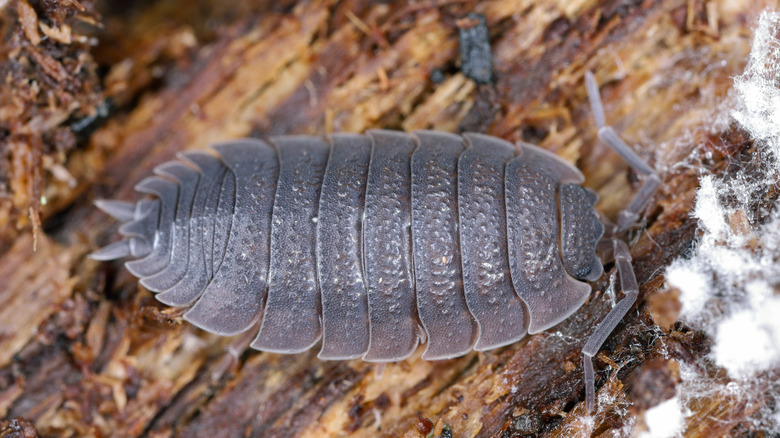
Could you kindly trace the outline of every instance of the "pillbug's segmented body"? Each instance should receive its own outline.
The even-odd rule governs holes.
[[[402,132],[375,130],[362,135],[336,134],[323,138],[296,136],[238,140],[215,146],[216,154],[188,152],[155,168],[156,175],[139,182],[136,190],[152,196],[135,204],[116,201],[98,201],[97,206],[125,223],[118,229],[125,239],[91,254],[100,261],[132,256],[126,267],[164,304],[190,307],[183,318],[206,331],[229,336],[260,326],[251,348],[282,353],[303,352],[321,341],[321,359],[362,359],[376,362],[399,361],[411,355],[421,340],[427,344],[422,358],[432,360],[456,357],[473,350],[491,350],[554,326],[575,312],[590,294],[589,282],[601,277],[604,268],[594,252],[605,230],[593,208],[598,197],[580,185],[585,179],[576,168],[554,155],[530,144],[514,145],[497,138],[478,134],[455,135],[433,131]],[[610,232],[624,297],[603,320],[583,348],[588,409],[594,406],[594,376],[591,359],[639,294],[627,246],[613,235],[633,224],[661,182],[655,173],[605,124],[595,79],[588,73],[586,83],[599,129],[599,138],[623,156],[645,178],[641,189]]]
[[[261,320],[259,333],[250,346],[260,350],[287,353],[304,352],[322,339],[320,357],[328,359],[362,358],[372,361],[395,361],[411,356],[420,338],[428,341],[424,359],[444,359],[504,345],[557,324],[579,308],[591,290],[583,281],[598,278],[603,270],[594,250],[604,230],[592,208],[597,196],[578,185],[584,180],[577,168],[531,144],[516,146],[496,138],[472,133],[461,136],[431,131],[412,132],[370,131],[366,135],[337,134],[324,138],[285,136],[263,140],[245,139],[217,145],[215,156],[197,152],[183,153],[180,161],[164,163],[155,169],[156,176],[142,181],[136,189],[154,197],[132,205],[111,204],[128,211],[120,231],[127,239],[96,258],[135,257],[126,267],[164,303],[176,306],[193,305],[184,318],[204,330],[224,335],[240,334]]]

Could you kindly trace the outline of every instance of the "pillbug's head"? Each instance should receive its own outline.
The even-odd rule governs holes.
[[[604,232],[604,228],[593,208],[598,198],[594,192],[575,184],[561,184],[559,191],[559,199],[561,234],[561,257],[566,271],[575,278],[588,281],[593,281],[599,278],[603,272],[603,267],[596,253],[596,247]]]

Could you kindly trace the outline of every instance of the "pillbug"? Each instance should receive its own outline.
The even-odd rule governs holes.
[[[260,324],[251,348],[280,353],[300,353],[321,342],[320,359],[362,359],[376,362],[399,361],[411,355],[420,341],[427,343],[422,358],[434,361],[504,346],[558,324],[582,306],[603,269],[595,250],[606,229],[594,209],[597,194],[579,185],[585,181],[579,170],[555,155],[530,144],[515,145],[494,137],[470,133],[461,136],[433,131],[402,132],[375,130],[362,134],[334,134],[323,138],[296,136],[237,140],[214,146],[215,154],[188,152],[155,168],[155,175],[140,182],[135,190],[151,196],[134,204],[120,201],[97,201],[97,207],[123,222],[118,231],[125,238],[90,255],[95,259],[108,260],[131,256],[125,267],[164,304],[190,307],[183,318],[204,330],[221,335],[235,335]],[[646,178],[632,203],[619,215],[617,230],[624,230],[634,222],[660,184],[657,175],[606,125],[595,79],[587,73],[586,84],[600,137]],[[599,325],[583,349],[587,403],[591,411],[594,403],[594,378],[591,358],[636,299],[637,287],[626,244],[614,238],[614,255],[625,296]]]

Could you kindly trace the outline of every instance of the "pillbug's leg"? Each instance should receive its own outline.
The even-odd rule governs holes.
[[[236,336],[234,340],[224,348],[222,357],[210,368],[210,378],[211,382],[217,382],[227,373],[235,370],[240,363],[240,358],[249,347],[251,342],[260,328],[260,321],[258,321],[248,330]]]
[[[660,186],[660,179],[654,169],[650,166],[629,147],[617,134],[611,126],[607,125],[596,79],[591,72],[586,72],[585,77],[586,88],[591,106],[598,129],[598,137],[612,149],[620,155],[632,168],[643,176],[642,185],[629,206],[620,212],[618,218],[618,231],[624,231],[639,220],[640,213],[649,202]]]
[[[619,231],[623,231],[627,229],[633,224],[637,222],[640,216],[640,213],[650,201],[660,186],[661,183],[658,174],[654,173],[646,176],[639,190],[628,207],[620,212],[618,218],[618,225]]]
[[[603,241],[605,240],[610,241],[614,238],[618,231],[617,226],[605,215],[601,211],[595,210],[596,215],[604,227],[604,232],[603,236],[601,240]]]
[[[615,305],[603,320],[599,323],[594,332],[590,337],[582,350],[585,373],[586,401],[588,411],[593,412],[595,405],[595,379],[592,361],[592,357],[596,355],[601,346],[617,325],[628,312],[637,299],[638,293],[638,285],[632,265],[630,252],[625,242],[617,239],[613,240],[615,260],[620,277],[624,298]]]
[[[618,230],[617,226],[605,215],[601,212],[597,210],[594,210],[605,230],[603,235],[596,246],[596,253],[603,266],[614,261],[614,246],[613,241],[616,237]]]

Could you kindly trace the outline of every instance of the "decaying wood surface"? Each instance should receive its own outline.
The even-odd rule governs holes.
[[[726,0],[595,1],[390,1],[228,2],[212,0],[82,4],[94,22],[79,34],[99,45],[77,47],[35,31],[56,21],[39,2],[20,0],[4,4],[4,26],[23,48],[1,62],[49,66],[14,71],[50,88],[58,82],[53,73],[99,78],[94,87],[70,88],[76,100],[111,109],[106,115],[89,119],[89,129],[74,133],[74,122],[95,111],[78,105],[44,122],[9,124],[36,117],[25,112],[3,120],[3,140],[19,142],[49,168],[22,163],[32,174],[0,166],[3,182],[38,175],[4,187],[26,206],[46,194],[35,252],[30,225],[18,218],[38,216],[11,206],[4,218],[0,259],[0,418],[0,436],[104,436],[407,436],[621,436],[643,430],[643,412],[674,394],[679,362],[698,363],[709,347],[704,336],[677,323],[674,295],[664,292],[663,267],[690,248],[698,224],[689,217],[700,171],[720,174],[750,151],[751,144],[727,117],[731,78],[741,73],[750,49],[751,28],[764,3]],[[246,339],[210,336],[181,321],[182,310],[163,307],[118,264],[96,263],[85,254],[115,238],[116,224],[90,205],[95,198],[136,199],[132,186],[179,151],[237,137],[358,131],[374,128],[474,131],[539,144],[576,164],[601,197],[598,208],[612,218],[637,188],[637,178],[614,153],[596,141],[582,79],[586,70],[593,70],[601,86],[608,120],[660,172],[664,185],[647,213],[646,226],[630,236],[642,300],[609,339],[596,361],[599,408],[593,417],[586,415],[580,347],[611,306],[605,294],[613,267],[595,285],[591,301],[563,324],[503,349],[440,362],[422,362],[419,351],[411,359],[382,367],[360,361],[321,362],[311,353],[288,356],[241,350]],[[480,86],[459,72],[458,21],[472,12],[485,15],[493,50],[494,83]],[[698,423],[685,436],[747,435],[753,431],[749,418],[758,406],[718,397],[691,408]],[[54,134],[69,139],[81,136],[52,160],[43,144],[57,144]],[[61,49],[47,65],[34,50],[48,44]],[[6,81],[2,104],[12,101]],[[10,142],[4,157],[17,158]],[[5,33],[5,54],[12,43]]]

